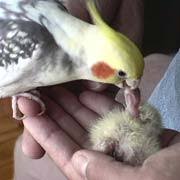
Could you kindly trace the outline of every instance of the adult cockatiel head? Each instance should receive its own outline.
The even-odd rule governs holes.
[[[106,24],[101,17],[93,1],[89,0],[87,2],[87,6],[89,10],[91,16],[96,28],[96,33],[92,33],[92,36],[88,36],[87,45],[86,45],[89,53],[86,60],[90,63],[91,67],[92,73],[96,81],[101,81],[107,83],[111,83],[116,85],[121,86],[123,82],[127,82],[125,83],[132,88],[138,87],[140,78],[143,74],[144,64],[143,56],[137,47],[132,41],[122,34],[116,31]]]

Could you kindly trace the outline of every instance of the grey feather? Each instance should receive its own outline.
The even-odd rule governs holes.
[[[76,61],[71,58],[62,48],[60,45],[55,42],[54,38],[51,34],[46,28],[35,22],[26,16],[26,12],[25,7],[27,4],[32,6],[36,6],[36,3],[40,0],[8,0],[10,1],[1,0],[0,3],[0,97],[11,96],[18,93],[33,89],[40,86],[44,86],[51,85],[77,79],[77,77],[74,72],[74,68],[81,68],[83,64],[79,63],[75,63]],[[61,10],[66,11],[66,9],[63,5],[61,1],[55,0],[53,1],[57,3],[57,7]]]

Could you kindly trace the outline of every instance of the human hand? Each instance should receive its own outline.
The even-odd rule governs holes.
[[[74,92],[73,93],[78,95],[78,94],[86,89],[91,89],[94,91],[96,91],[107,94],[111,96],[114,96],[118,90],[118,88],[114,87],[112,87],[106,88],[106,85],[100,85],[100,87],[95,88],[93,87],[99,84],[94,82],[88,81],[90,82],[84,81],[76,81],[74,82],[67,83],[63,85],[65,88],[69,89]],[[25,126],[24,129],[22,141],[22,149],[24,153],[24,154],[33,159],[37,159],[41,158],[44,154],[45,152],[43,149],[31,135],[26,128]],[[32,100],[21,97],[18,101],[18,106],[21,112],[28,117],[38,116],[37,115],[41,110],[38,104]],[[85,86],[82,85],[84,84]]]
[[[111,109],[116,106],[122,106],[110,98],[102,95],[98,95],[92,92],[85,95],[86,96],[88,95],[93,103],[91,104],[91,108],[96,108],[96,104],[99,107],[93,111],[81,104],[76,96],[62,88],[58,87],[53,87],[48,90],[48,96],[58,100],[59,105],[57,105],[55,101],[50,99],[44,94],[43,99],[47,108],[47,115],[36,117],[28,118],[23,121],[24,125],[27,130],[24,132],[31,132],[24,136],[23,146],[23,150],[29,155],[37,158],[40,157],[39,150],[38,144],[49,154],[51,154],[54,148],[61,149],[63,153],[67,153],[67,157],[61,157],[66,159],[61,161],[63,163],[68,162],[70,157],[69,153],[72,153],[72,149],[77,150],[82,148],[87,136],[87,130],[89,126],[93,121],[99,117],[99,113],[103,114]],[[32,114],[38,112],[36,104],[32,105],[33,102],[24,98],[19,98],[18,102],[20,110],[27,116]],[[48,140],[43,140],[51,133],[56,135],[49,135],[52,137],[54,136],[53,141],[59,141],[57,142],[51,142]],[[85,103],[90,103],[86,99],[81,101]],[[45,143],[48,141],[53,144],[51,146]],[[101,109],[101,104],[105,104],[107,105]],[[61,135],[58,137],[54,137],[61,132]],[[57,158],[55,154],[51,157]],[[73,137],[73,140],[67,136]],[[82,100],[84,95],[81,95]],[[55,148],[53,143],[55,143]],[[49,151],[47,146],[49,146]],[[60,145],[58,142],[61,142]],[[38,136],[40,139],[39,141]],[[96,99],[96,101],[93,100]],[[40,131],[43,130],[43,132]]]
[[[176,132],[169,130],[165,130],[162,136],[162,143],[167,144],[166,148],[165,148],[146,159],[142,166],[138,167],[134,167],[123,164],[114,160],[113,158],[103,154],[96,152],[84,150],[81,150],[75,153],[72,158],[71,161],[75,169],[81,177],[81,179],[96,180],[110,180],[108,179],[119,180],[123,179],[130,180],[137,180],[142,179],[147,180],[145,179],[152,180],[178,180],[179,178],[180,154],[179,156],[180,148],[180,134]]]
[[[156,179],[160,180],[165,179],[177,180],[179,176],[178,172],[180,156],[179,154],[180,146],[180,135],[173,131],[165,130],[162,136],[162,143],[165,148],[147,159],[144,163],[142,167],[134,167],[128,166],[114,160],[109,156],[93,151],[83,150],[84,144],[87,140],[87,130],[90,124],[97,118],[111,109],[115,106],[119,106],[120,105],[110,98],[93,92],[84,92],[80,97],[81,104],[73,94],[59,87],[48,89],[48,98],[45,94],[44,97],[48,111],[46,115],[39,117],[28,118],[24,120],[24,125],[41,146],[45,149],[48,154],[69,179],[85,179],[85,175],[88,180],[101,179],[131,179],[135,180],[141,178]],[[21,106],[26,100],[26,106],[20,109],[26,114],[35,111],[33,106],[28,106],[29,100],[22,98],[19,103]],[[81,156],[85,159],[80,159]]]

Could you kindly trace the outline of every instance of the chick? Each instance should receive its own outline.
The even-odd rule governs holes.
[[[151,105],[147,103],[138,108],[139,115],[136,114],[135,116],[131,114],[131,108],[129,109],[129,104],[134,102],[135,98],[130,98],[128,93],[124,96],[127,104],[127,109],[123,110],[116,108],[96,121],[97,122],[91,126],[89,136],[91,144],[91,149],[106,153],[112,155],[115,159],[125,163],[131,165],[135,166],[140,165],[151,155],[159,150],[160,150],[160,144],[159,135],[161,134],[162,128],[161,117],[158,111]],[[127,99],[127,95],[129,96]]]

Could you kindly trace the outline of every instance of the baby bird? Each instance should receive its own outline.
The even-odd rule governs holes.
[[[106,153],[107,154],[112,155],[115,159],[130,165],[136,166],[141,165],[144,161],[146,159],[151,155],[159,150],[160,150],[160,145],[159,136],[161,133],[162,128],[161,117],[158,111],[151,105],[146,103],[139,108],[139,112],[138,116],[132,115],[130,105],[135,102],[135,98],[129,90],[125,92],[126,110],[121,110],[116,108],[96,121],[97,122],[91,126],[89,136],[91,144],[91,149]]]

